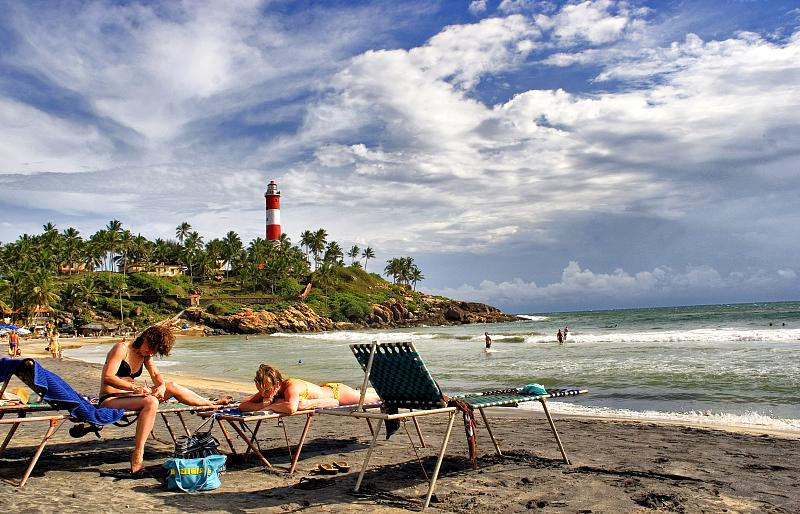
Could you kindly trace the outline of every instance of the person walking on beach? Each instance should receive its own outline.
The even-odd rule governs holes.
[[[50,336],[49,341],[49,348],[52,358],[62,360],[62,353],[59,341],[59,334],[57,330],[53,330]]]
[[[19,337],[16,330],[12,329],[12,330],[9,336],[9,356],[14,357],[21,356],[21,351],[19,345]]]
[[[563,340],[563,335],[561,329],[559,329],[556,336],[558,341],[559,345],[563,345],[564,339]]]
[[[198,406],[225,405],[233,401],[233,397],[226,397],[215,402],[207,399],[182,386],[162,378],[152,359],[153,355],[168,356],[176,340],[169,327],[156,325],[146,329],[130,343],[117,342],[108,353],[101,375],[101,386],[98,406],[135,411],[139,412],[133,450],[130,461],[131,475],[138,476],[142,474],[144,468],[143,455],[146,441],[152,430],[157,413],[159,403],[173,396],[180,402],[187,405]],[[154,386],[140,385],[134,382],[146,367]]]
[[[490,350],[492,344],[492,340],[488,333],[489,332],[485,332],[485,350]]]

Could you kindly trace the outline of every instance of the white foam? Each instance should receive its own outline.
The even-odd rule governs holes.
[[[711,329],[637,331],[633,332],[617,331],[602,333],[594,333],[570,332],[567,342],[576,343],[669,343],[692,342],[739,342],[800,341],[800,329],[752,329],[730,328],[715,328]],[[532,343],[555,342],[555,335],[532,335],[525,338],[526,342]]]
[[[547,316],[535,315],[517,315],[517,317],[526,319],[532,321],[547,321],[551,318]]]
[[[590,416],[602,418],[627,419],[641,421],[659,421],[706,425],[723,427],[766,428],[783,431],[800,433],[800,419],[791,419],[775,418],[756,412],[741,414],[690,411],[684,412],[635,411],[627,409],[615,409],[604,407],[597,407],[578,405],[559,401],[555,399],[548,402],[549,410],[557,414]],[[534,402],[528,402],[520,405],[520,408],[536,410],[538,403]]]
[[[390,342],[429,339],[434,339],[437,335],[431,334],[392,332],[342,331],[333,331],[331,332],[309,333],[300,334],[277,332],[270,335],[274,337],[300,338],[305,339],[333,341],[356,342],[370,342],[376,340],[380,342]]]

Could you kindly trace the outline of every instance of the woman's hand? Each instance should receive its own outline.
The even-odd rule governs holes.
[[[152,391],[149,387],[136,384],[132,384],[132,392],[136,394],[142,394],[147,395],[151,394]]]
[[[151,394],[152,394],[160,400],[165,400],[166,386],[165,384],[162,384],[158,386],[154,388],[153,387]]]

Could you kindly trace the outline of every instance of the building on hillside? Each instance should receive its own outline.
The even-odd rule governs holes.
[[[85,264],[77,262],[68,263],[60,264],[58,268],[58,273],[63,274],[67,274],[80,273],[88,271]]]
[[[165,263],[150,264],[146,265],[141,263],[133,263],[126,267],[127,273],[144,273],[164,277],[175,277],[184,274],[183,270],[183,266],[175,264],[163,264]]]

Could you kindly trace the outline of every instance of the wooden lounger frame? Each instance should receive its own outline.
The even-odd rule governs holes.
[[[457,411],[456,407],[448,406],[444,396],[420,357],[413,343],[381,343],[374,342],[370,345],[351,345],[352,350],[365,372],[362,391],[366,391],[367,383],[372,382],[385,405],[397,406],[398,413],[377,412],[363,406],[364,392],[359,404],[353,408],[325,409],[325,414],[384,421],[393,420],[416,419],[421,416],[448,414],[448,421],[425,499],[422,508],[428,507],[435,488],[441,466],[450,438]],[[569,396],[586,393],[584,389],[570,389],[559,393],[540,395],[506,395],[502,399],[497,396],[468,395],[457,398],[478,409],[498,455],[503,456],[499,445],[492,431],[484,409],[490,407],[515,407],[521,401],[540,401],[565,464],[570,463],[546,404],[546,399],[555,396]],[[372,433],[372,438],[355,485],[355,492],[359,491],[371,457],[377,443],[381,423]],[[395,383],[405,381],[414,382],[413,387],[394,387]],[[379,376],[375,375],[376,354],[381,356]],[[392,370],[392,361],[396,361],[398,369]]]

